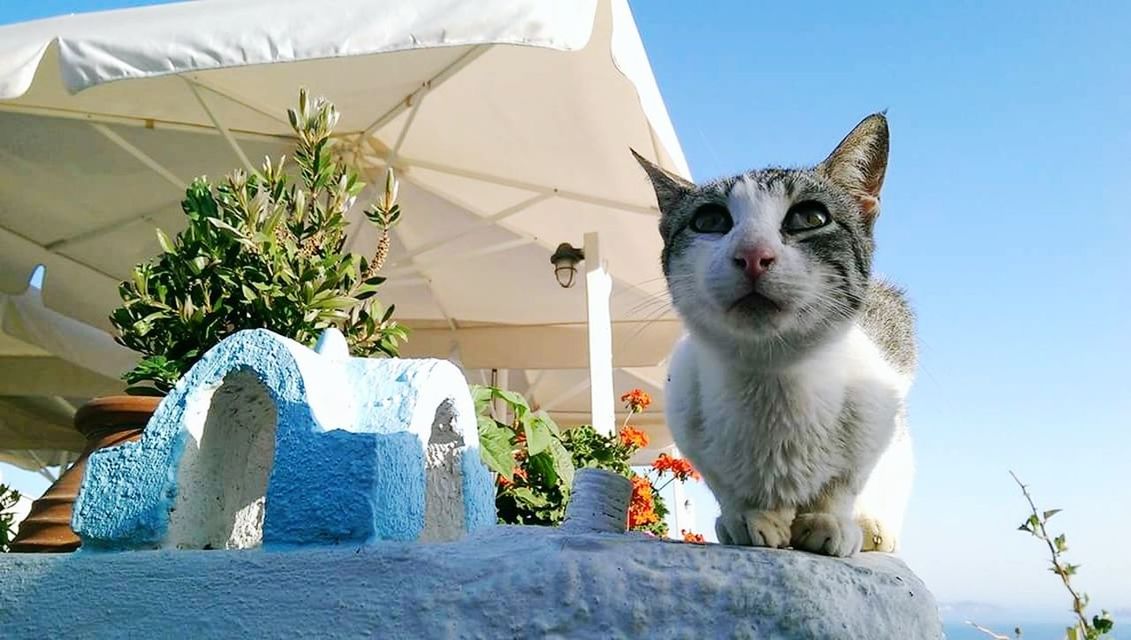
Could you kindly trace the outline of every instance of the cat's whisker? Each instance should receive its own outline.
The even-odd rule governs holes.
[[[627,314],[631,316],[641,313],[648,315],[658,310],[662,313],[672,310],[673,306],[670,300],[659,299],[643,302],[630,308]]]
[[[630,345],[646,330],[661,319],[660,317],[655,317],[644,321],[643,326],[641,326],[628,337],[624,342],[624,346]]]
[[[630,286],[637,288],[641,288],[647,285],[652,284],[658,282],[663,282],[667,280],[666,276],[661,275],[657,277],[647,279],[634,283],[630,283]]]

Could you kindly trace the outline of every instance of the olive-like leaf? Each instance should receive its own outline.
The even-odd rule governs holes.
[[[181,203],[187,225],[175,238],[156,230],[160,253],[136,267],[118,289],[122,304],[110,314],[116,341],[142,354],[142,361],[124,377],[130,385],[166,391],[207,351],[231,334],[244,329],[267,328],[311,345],[328,326],[341,328],[354,356],[395,356],[408,331],[391,320],[394,306],[386,308],[377,301],[377,289],[386,278],[369,274],[367,260],[347,250],[347,212],[363,189],[358,173],[335,157],[333,130],[340,116],[332,104],[301,91],[297,108],[286,110],[296,143],[292,181],[284,170],[284,158],[277,163],[265,158],[258,173],[235,170],[216,181],[200,175],[188,185]],[[381,202],[359,203],[363,211],[383,207],[385,194],[378,194]]]
[[[174,244],[170,239],[165,232],[160,229],[156,229],[157,238],[160,246],[165,253],[175,253],[175,248]]]

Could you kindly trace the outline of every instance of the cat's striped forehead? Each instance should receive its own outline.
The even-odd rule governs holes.
[[[775,167],[755,170],[703,184],[701,190],[726,198],[731,195],[736,186],[741,185],[745,188],[764,192],[773,196],[792,198],[802,192],[808,193],[821,187],[821,180],[812,170],[779,168]]]

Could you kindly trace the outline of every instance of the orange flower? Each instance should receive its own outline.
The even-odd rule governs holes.
[[[628,410],[632,413],[638,413],[643,411],[648,408],[652,401],[649,395],[641,389],[637,388],[621,396],[621,400],[625,405]]]
[[[695,533],[685,530],[681,530],[683,541],[695,544],[705,544],[705,539],[703,535]]]
[[[646,434],[640,430],[630,426],[625,426],[621,431],[619,435],[619,439],[622,445],[638,449],[645,448],[648,444],[649,440]]]
[[[527,471],[521,467],[516,467],[512,473],[514,480],[509,479],[501,474],[497,476],[497,482],[500,487],[506,487],[511,486],[516,479],[527,480]]]
[[[654,510],[653,489],[650,481],[645,476],[633,476],[631,480],[632,486],[632,492],[629,509],[628,518],[629,528],[656,523],[660,520]]]
[[[666,472],[671,472],[675,477],[681,481],[685,481],[689,479],[699,480],[701,476],[699,473],[688,460],[680,458],[674,458],[665,453],[661,453],[659,457],[652,463],[652,468],[662,474]]]

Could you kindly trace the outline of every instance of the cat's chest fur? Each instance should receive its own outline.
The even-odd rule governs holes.
[[[890,438],[895,414],[901,407],[904,385],[865,334],[855,327],[793,366],[770,372],[743,366],[687,338],[681,343],[672,359],[668,389],[669,421],[678,446],[702,472],[718,498],[761,508],[802,506],[816,499],[830,482],[855,482],[851,475],[863,459],[877,457]]]

